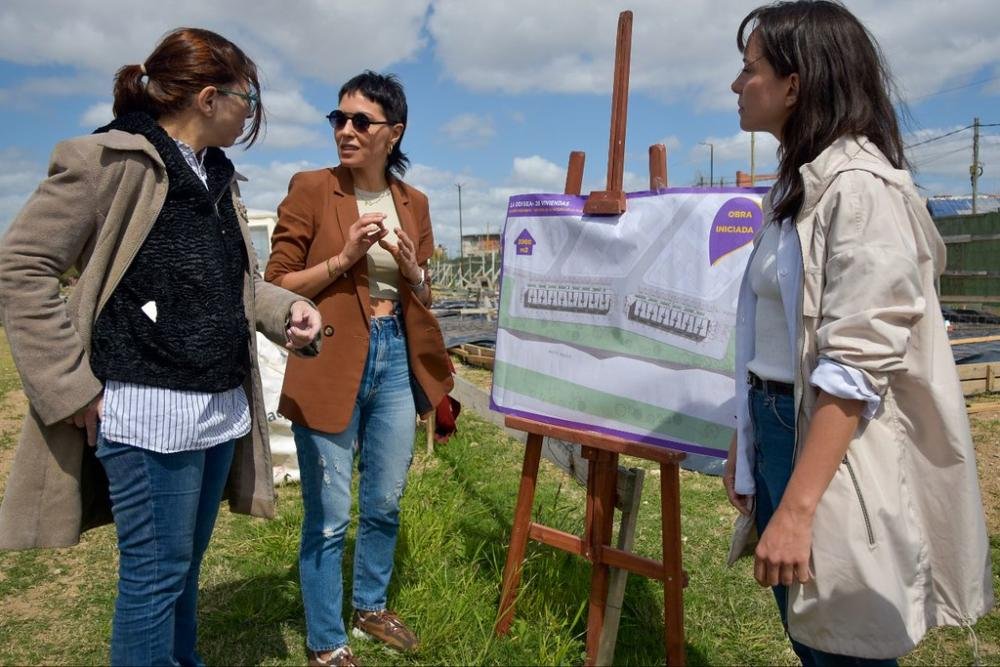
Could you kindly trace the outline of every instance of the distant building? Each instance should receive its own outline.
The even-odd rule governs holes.
[[[934,218],[961,215],[972,215],[972,195],[943,195],[941,196],[932,196],[927,199],[927,208],[930,214]],[[1000,195],[992,194],[981,194],[976,197],[977,213],[984,213],[1000,211]]]
[[[494,253],[500,251],[501,241],[500,233],[486,233],[484,234],[467,234],[462,236],[462,255],[467,256],[484,255]]]

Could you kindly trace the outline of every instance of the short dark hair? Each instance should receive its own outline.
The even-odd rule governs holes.
[[[114,84],[113,112],[115,117],[134,111],[144,111],[156,118],[181,111],[189,105],[192,97],[208,86],[217,86],[245,81],[259,98],[260,92],[257,66],[239,47],[215,32],[198,28],[178,28],[165,35],[142,65],[125,65],[117,71]],[[241,142],[251,146],[258,137],[264,122],[263,104],[258,103],[254,114],[253,123]]]
[[[403,125],[403,131],[388,157],[385,170],[385,175],[387,179],[394,175],[401,180],[411,161],[400,148],[406,128],[408,109],[403,85],[395,74],[382,74],[367,70],[347,81],[341,88],[338,95],[338,100],[342,100],[345,96],[357,93],[380,106],[385,114],[386,120],[394,124],[398,123]]]
[[[834,141],[843,135],[864,135],[876,145],[896,169],[907,167],[897,116],[890,98],[894,85],[877,42],[860,21],[840,3],[827,0],[799,0],[765,5],[753,10],[741,22],[737,36],[737,47],[744,52],[752,34],[756,34],[765,59],[782,78],[796,72],[800,81],[798,99],[782,129],[779,171],[776,190],[780,199],[772,205],[778,218],[794,217],[802,206],[804,192],[799,167],[813,160]]]

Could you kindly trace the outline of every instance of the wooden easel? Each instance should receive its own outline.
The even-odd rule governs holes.
[[[506,427],[527,433],[526,447],[507,558],[504,570],[500,606],[495,631],[499,636],[510,632],[528,538],[580,556],[592,563],[586,646],[586,665],[597,665],[605,620],[611,567],[664,582],[664,635],[667,665],[685,665],[683,618],[683,589],[688,580],[682,568],[679,467],[686,454],[661,447],[636,443],[590,431],[561,427],[518,417],[506,416]],[[660,463],[662,542],[662,561],[652,560],[611,546],[619,456],[623,454]],[[589,461],[584,532],[581,537],[530,521],[544,436],[582,445],[582,455]],[[620,215],[627,207],[623,189],[624,153],[631,40],[632,12],[626,11],[619,16],[607,181],[607,190],[591,192],[583,212],[590,215]],[[650,190],[658,190],[667,186],[666,149],[660,144],[650,147]],[[581,151],[570,154],[565,193],[580,195],[585,157]],[[600,659],[609,663],[612,656],[605,649]]]

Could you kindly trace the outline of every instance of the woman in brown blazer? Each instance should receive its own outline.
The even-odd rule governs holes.
[[[305,608],[310,665],[355,665],[343,624],[341,559],[351,506],[350,486],[355,456],[360,460],[359,522],[355,550],[352,634],[377,638],[397,650],[415,651],[418,637],[385,607],[399,524],[399,505],[412,455],[416,412],[428,412],[451,388],[452,382],[440,328],[428,308],[432,298],[425,268],[434,248],[426,196],[399,180],[409,163],[399,147],[406,128],[407,106],[402,86],[395,77],[368,72],[355,76],[340,89],[338,107],[328,115],[341,163],[337,167],[298,173],[291,180],[287,197],[281,204],[266,279],[316,301],[322,315],[327,342],[317,359],[308,363],[289,357],[279,409],[293,424],[305,507],[300,552],[300,577]]]

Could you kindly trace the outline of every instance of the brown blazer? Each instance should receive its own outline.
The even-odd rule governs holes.
[[[12,223],[0,246],[0,308],[9,344],[30,404],[0,507],[0,550],[76,545],[83,530],[111,521],[106,478],[81,430],[62,421],[102,392],[102,384],[91,372],[89,357],[91,331],[97,316],[124,274],[155,221],[167,193],[167,173],[160,156],[145,138],[115,130],[61,142],[53,152],[48,175]],[[238,440],[227,489],[231,510],[270,518],[274,512],[274,495],[266,414],[257,366],[256,336],[249,336],[249,354],[253,368],[244,385],[251,408],[251,432]],[[244,277],[244,308],[250,324],[273,340],[284,342],[285,319],[292,304],[303,298],[265,282],[258,273],[243,207],[233,182],[233,195],[250,265]],[[67,304],[59,297],[59,276],[73,265],[80,269],[80,278]]]
[[[319,356],[306,362],[289,357],[278,411],[294,422],[322,432],[335,433],[345,430],[351,418],[368,351],[371,312],[367,262],[360,261],[313,298],[323,318],[323,335],[325,342]],[[349,227],[360,217],[351,172],[344,166],[297,173],[290,181],[288,194],[278,208],[278,222],[272,237],[272,251],[264,277],[269,281],[323,262],[343,249]],[[417,412],[429,412],[453,387],[448,358],[438,321],[400,277],[400,296]],[[426,195],[401,181],[392,179],[390,187],[401,227],[417,246],[417,261],[424,267],[435,249]]]

